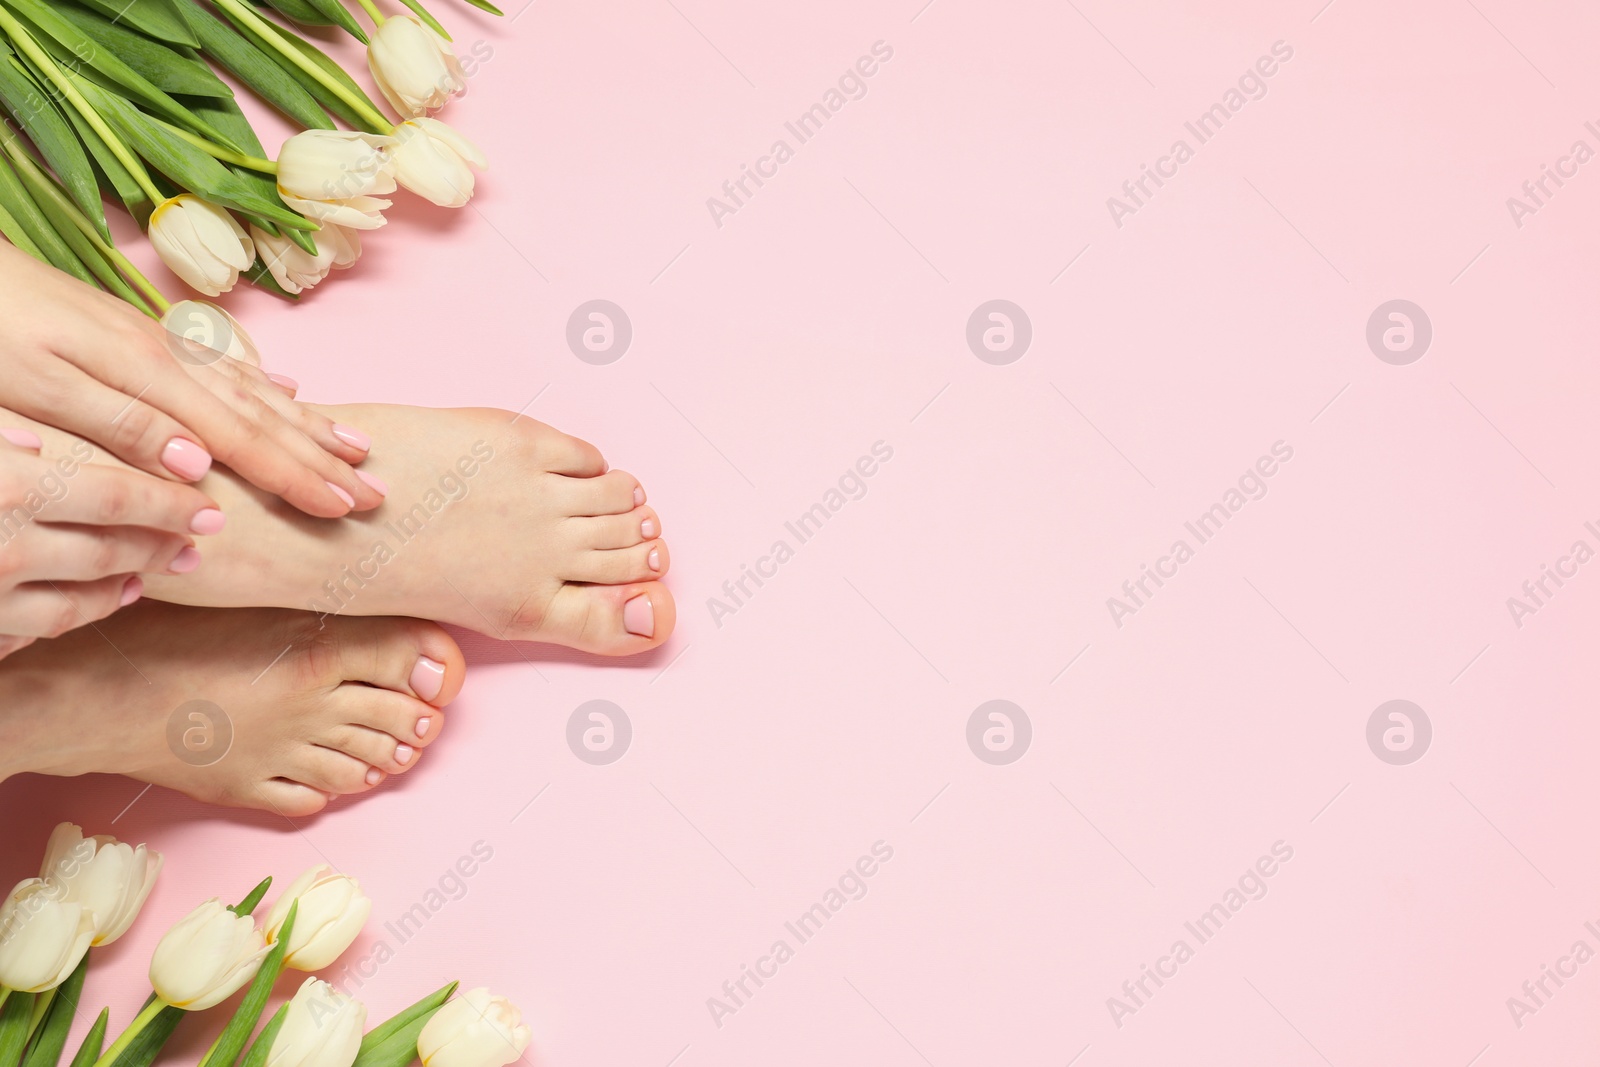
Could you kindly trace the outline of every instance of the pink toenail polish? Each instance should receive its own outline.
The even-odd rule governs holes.
[[[660,571],[660,563],[659,550],[653,548],[649,553],[647,558],[648,564],[651,570],[656,571]]]
[[[653,606],[647,595],[640,595],[624,604],[623,617],[624,625],[627,632],[646,638],[652,637],[654,630]]]
[[[633,491],[633,502],[636,507],[644,504],[645,500],[645,495],[641,487],[636,486]]]
[[[417,722],[415,728],[416,736],[420,739],[426,738],[431,722],[431,717],[422,717]]]
[[[387,483],[377,476],[362,470],[355,470],[356,476],[381,496],[387,496],[389,491]]]
[[[205,508],[195,514],[190,525],[190,531],[195,534],[204,535],[213,535],[219,532],[224,528],[226,519],[222,511],[215,508]]]
[[[641,534],[646,539],[653,539],[656,535],[656,525],[654,520],[650,518],[646,518],[641,523]]]
[[[353,508],[355,503],[354,498],[343,488],[331,482],[325,482],[329,489],[348,507]]]
[[[365,781],[368,786],[377,786],[383,779],[383,773],[375,768],[369,768],[365,776]]]
[[[266,378],[288,394],[291,398],[296,395],[300,387],[299,383],[294,379],[284,375],[271,373],[266,373]]]
[[[137,575],[128,579],[123,588],[118,607],[125,607],[140,599],[144,588],[142,580]]]
[[[445,666],[424,656],[419,658],[409,678],[410,689],[422,700],[431,701],[437,699],[443,688],[445,677]]]
[[[363,452],[370,451],[371,441],[370,436],[355,428],[341,424],[333,424],[332,429],[333,434],[343,442]]]
[[[174,437],[167,442],[161,455],[161,462],[169,470],[180,477],[192,481],[199,480],[208,472],[212,464],[212,457],[205,449],[195,442],[179,437]]]
[[[21,448],[37,452],[42,449],[42,441],[38,435],[30,431],[19,429],[0,429],[0,437],[12,445]]]
[[[397,745],[394,757],[396,763],[402,766],[408,765],[413,756],[415,750],[410,746],[404,743]]]
[[[187,546],[180,551],[168,565],[168,572],[175,574],[187,574],[198,568],[201,561],[201,554],[193,546]]]

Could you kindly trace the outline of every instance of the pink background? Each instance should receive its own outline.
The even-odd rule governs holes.
[[[1592,675],[1600,564],[1588,565],[1518,629],[1505,603],[1597,521],[1594,225],[1600,218],[1600,163],[1590,163],[1518,228],[1505,201],[1583,138],[1600,94],[1592,47],[1600,16],[1580,5],[1455,2],[1009,3],[573,3],[509,0],[507,22],[436,0],[462,46],[494,50],[447,116],[493,158],[473,206],[454,215],[406,200],[354,270],[293,309],[254,293],[233,300],[276,369],[302,380],[308,398],[517,407],[588,439],[645,482],[672,544],[680,629],[658,654],[617,663],[473,639],[471,678],[416,772],[305,822],[208,810],[121,779],[6,782],[5,878],[24,877],[58,818],[155,845],[170,861],[144,919],[92,972],[91,994],[126,1022],[144,994],[143,966],[160,931],[196,901],[324,860],[359,876],[377,903],[359,958],[479,840],[495,855],[359,992],[380,1018],[451,976],[510,995],[535,1029],[530,1064],[1078,1063],[1553,1064],[1593,1058],[1600,961],[1591,961],[1519,1029],[1505,1002],[1600,922]],[[1135,615],[1116,627],[1105,603],[1281,439],[1294,458]],[[720,229],[705,204],[880,39],[894,57]],[[706,1005],[880,839],[894,858],[735,1014],[715,1024]],[[741,610],[717,623],[706,605],[880,439],[894,456]],[[1294,49],[1266,87],[1119,229],[1105,206],[1278,42]],[[613,365],[580,362],[563,340],[572,309],[600,297],[626,309],[635,340]],[[567,717],[593,698],[624,707],[635,735],[623,759],[592,767],[567,748]],[[972,309],[999,297],[1026,309],[1034,340],[1011,365],[982,363],[964,341]],[[1426,309],[1433,345],[1409,366],[1380,362],[1364,338],[1374,308],[1399,297]],[[1368,749],[1367,718],[1391,698],[1420,704],[1434,729],[1423,759],[1394,767]],[[992,698],[1025,708],[1033,741],[1020,761],[989,766],[967,747],[967,717]],[[1184,930],[1280,839],[1294,854],[1208,945]],[[1106,1002],[1183,936],[1196,955],[1119,1028]],[[180,1034],[172,1062],[193,1062],[220,1022]]]

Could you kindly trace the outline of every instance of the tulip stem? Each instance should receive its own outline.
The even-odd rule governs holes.
[[[385,16],[372,0],[357,0],[357,2],[366,12],[373,22],[375,26],[380,26],[387,20],[387,16]]]
[[[301,52],[286,43],[277,27],[260,16],[241,0],[213,0],[217,7],[225,11],[264,40],[303,72],[314,79],[378,131],[391,134],[395,126],[388,119],[354,94]]]
[[[169,1006],[160,997],[153,997],[150,1001],[128,1026],[94,1063],[93,1067],[109,1067],[133,1040],[161,1011]]]
[[[276,174],[278,169],[276,161],[250,156],[225,148],[189,131],[157,119],[151,119],[164,127],[169,132],[209,155],[221,161],[252,170],[272,175]]]

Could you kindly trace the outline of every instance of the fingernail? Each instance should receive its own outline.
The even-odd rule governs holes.
[[[414,754],[414,749],[410,746],[404,743],[397,745],[394,757],[396,763],[402,766],[408,765]]]
[[[125,607],[140,599],[144,588],[142,580],[136,575],[128,579],[124,586],[119,603],[119,607]]]
[[[651,570],[656,571],[660,571],[660,563],[659,550],[653,548],[649,553],[647,558],[648,564]]]
[[[168,566],[168,572],[175,574],[184,574],[189,573],[197,569],[201,561],[201,554],[193,546],[185,546],[173,559]]]
[[[381,496],[387,496],[389,491],[387,483],[377,476],[362,470],[355,470],[356,476]]]
[[[641,506],[645,501],[645,495],[642,487],[636,486],[633,490],[633,501],[635,506]]]
[[[656,525],[654,519],[650,518],[646,518],[641,523],[641,532],[644,539],[653,539],[656,535]]]
[[[431,717],[422,717],[417,721],[415,729],[416,735],[419,739],[425,738],[431,723]]]
[[[173,437],[164,447],[161,457],[162,465],[180,477],[192,481],[198,480],[206,474],[212,465],[212,457],[206,450],[196,443],[180,437]]]
[[[445,666],[424,656],[419,658],[409,678],[409,686],[420,699],[431,701],[437,698],[442,691],[445,678]]]
[[[653,637],[654,627],[653,607],[647,595],[640,595],[627,602],[624,607],[623,618],[625,629],[630,633],[646,638]]]
[[[341,424],[333,424],[332,431],[336,437],[355,448],[364,452],[370,450],[371,440],[369,435],[355,428]]]
[[[337,485],[331,482],[325,482],[329,489],[344,502],[347,507],[353,508],[355,504],[354,498],[344,489]]]
[[[38,435],[30,431],[21,429],[0,429],[0,437],[14,446],[33,451],[40,451],[42,447],[42,440]]]
[[[196,513],[190,524],[190,531],[195,534],[204,535],[213,535],[219,532],[225,527],[226,517],[218,508],[206,508]]]
[[[383,773],[375,768],[369,768],[365,776],[365,781],[368,786],[377,786],[383,779]]]
[[[267,379],[286,392],[292,397],[297,394],[300,385],[295,379],[280,374],[266,373]]]

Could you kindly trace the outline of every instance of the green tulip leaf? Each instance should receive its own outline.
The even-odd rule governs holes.
[[[238,1008],[198,1067],[233,1067],[255,1029],[276,981],[283,968],[283,962],[298,910],[298,901],[294,901],[277,935],[277,940],[254,975]]]
[[[77,0],[82,4],[131,27],[148,36],[166,43],[193,48],[199,43],[170,0]],[[190,0],[179,0],[186,3]]]
[[[289,19],[299,24],[313,26],[339,26],[364,45],[369,43],[368,36],[340,0],[265,0],[268,4]]]
[[[263,1029],[252,1045],[243,1062],[242,1067],[264,1067],[271,1049],[272,1044],[286,1017],[289,1005],[285,1003],[278,1010]]]
[[[453,37],[445,28],[423,5],[419,0],[402,0],[406,7],[410,9],[427,25],[447,41],[453,41]]]
[[[23,1061],[23,1067],[58,1067],[78,1007],[89,962],[89,953],[86,952],[76,968],[55,991],[46,1014]]]
[[[403,1010],[365,1035],[353,1067],[404,1067],[416,1058],[416,1039],[426,1022],[439,1010],[454,992],[459,983],[453,981]]]
[[[62,180],[74,203],[93,221],[103,237],[109,240],[110,236],[93,167],[83,145],[48,93],[35,82],[25,67],[21,65],[7,47],[0,45],[0,103],[29,137]]]
[[[12,991],[0,1007],[0,1067],[18,1067],[27,1040],[29,1023],[35,998],[33,994]]]
[[[268,876],[256,885],[245,898],[237,904],[228,906],[230,910],[240,915],[252,915],[272,883],[272,877]]]
[[[310,92],[276,60],[263,52],[259,44],[237,32],[231,25],[197,4],[187,4],[183,10],[190,25],[200,39],[202,52],[246,85],[270,105],[303,128],[334,129],[335,125]]]
[[[92,285],[97,284],[94,277],[28,192],[9,161],[0,156],[0,203],[18,222],[52,265]],[[0,1053],[0,1067],[16,1067],[17,1061],[7,1062]],[[8,1007],[20,994],[12,994],[4,1007]],[[25,1040],[28,1021],[25,1017],[23,1024]]]
[[[82,7],[66,4],[59,7],[60,12],[86,35],[124,61],[131,68],[166,93],[207,97],[232,97],[232,91],[191,48],[160,43]]]
[[[465,0],[472,6],[496,16],[503,16],[504,12],[488,0]]]
[[[102,1010],[81,1044],[69,1067],[92,1067],[101,1055],[109,1022],[109,1008]]]
[[[377,130],[335,94],[248,27],[229,17],[230,24],[257,49],[278,64],[280,68],[311,94],[324,109],[354,127],[371,133],[388,133],[387,129]],[[291,48],[336,81],[359,101],[378,111],[368,96],[338,64],[323,52],[293,32],[279,26],[277,35]]]

